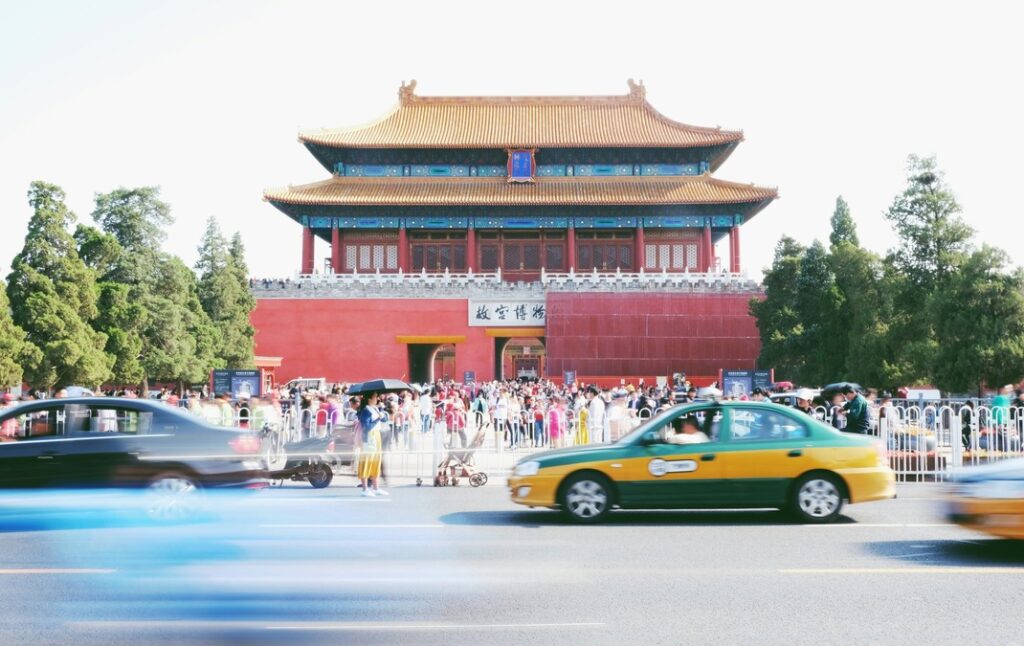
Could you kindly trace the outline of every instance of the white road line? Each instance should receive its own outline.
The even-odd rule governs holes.
[[[808,524],[803,524],[798,526],[803,527],[834,528],[873,528],[884,527],[888,528],[895,527],[956,527],[954,523],[858,523]]]
[[[1017,568],[1011,567],[988,567],[984,566],[974,567],[964,566],[966,567],[909,567],[877,568],[813,568],[779,569],[778,572],[782,574],[943,574],[1012,574],[1020,576],[1024,573],[1024,567]]]
[[[447,526],[442,524],[353,524],[349,523],[345,524],[313,523],[307,523],[305,524],[260,524],[259,527],[264,528],[401,528],[405,529],[442,528]]]
[[[440,631],[453,630],[503,630],[507,629],[570,628],[593,627],[606,626],[604,622],[580,622],[578,623],[536,623],[514,624],[349,624],[319,624],[272,626],[267,626],[266,630],[280,630],[303,631],[317,630],[336,631],[397,631],[420,630],[436,630]]]
[[[0,569],[0,575],[29,575],[58,574],[62,575],[69,574],[106,574],[115,572],[117,570],[111,569],[85,568],[9,568],[5,569]]]
[[[321,631],[354,632],[382,631],[387,632],[402,631],[517,630],[582,628],[594,628],[606,626],[604,622],[525,623],[487,624],[456,624],[434,623],[413,624],[403,623],[344,623],[310,622],[275,625],[256,621],[157,621],[119,621],[77,622],[76,626],[93,629],[122,629],[126,628],[149,629],[172,629],[187,630],[225,628],[276,631]]]

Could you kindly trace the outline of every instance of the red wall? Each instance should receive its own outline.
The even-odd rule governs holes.
[[[659,375],[670,376],[675,372],[684,372],[688,375],[717,375],[720,369],[754,369],[760,349],[759,337],[755,322],[747,310],[752,294],[675,294],[553,293],[547,295],[547,369],[549,375],[560,375],[566,370],[575,370],[578,375]]]
[[[263,356],[281,356],[282,366],[275,371],[279,384],[297,377],[323,377],[330,381],[359,381],[377,378],[409,378],[407,346],[396,341],[396,335],[464,335],[468,342],[456,344],[455,374],[459,380],[465,370],[475,371],[479,380],[493,379],[493,339],[485,335],[484,328],[469,328],[468,323],[468,305],[465,299],[259,299],[250,319],[256,331],[256,353]]]
[[[670,376],[675,372],[686,372],[688,376],[716,379],[719,369],[754,369],[760,346],[756,324],[746,311],[751,294],[551,293],[547,294],[547,316],[545,373],[559,380],[565,370],[574,370],[581,378],[610,377],[648,375]],[[256,354],[284,358],[275,375],[279,383],[298,377],[323,377],[331,381],[360,381],[379,377],[409,378],[407,346],[396,341],[397,335],[436,336],[466,336],[466,342],[457,344],[453,377],[460,379],[465,371],[475,371],[478,380],[491,380],[494,375],[494,338],[486,336],[484,328],[468,326],[468,307],[466,299],[259,299],[251,318],[256,331]]]

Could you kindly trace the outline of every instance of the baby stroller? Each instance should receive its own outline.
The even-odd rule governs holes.
[[[474,453],[482,446],[485,436],[486,427],[482,426],[478,430],[476,435],[468,447],[460,449],[452,448],[438,466],[434,481],[434,486],[458,486],[460,478],[468,478],[471,486],[478,487],[486,484],[488,478],[487,474],[476,469],[473,464]]]

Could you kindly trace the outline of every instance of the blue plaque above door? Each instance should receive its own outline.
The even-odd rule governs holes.
[[[508,182],[533,182],[536,168],[534,155],[535,149],[510,149],[508,160]]]

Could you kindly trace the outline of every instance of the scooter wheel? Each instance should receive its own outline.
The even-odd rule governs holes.
[[[483,485],[486,481],[486,476],[481,473],[476,473],[470,476],[469,481],[472,487],[478,487]]]
[[[312,487],[319,489],[329,486],[333,479],[334,474],[329,465],[322,463],[314,465],[307,479]]]

